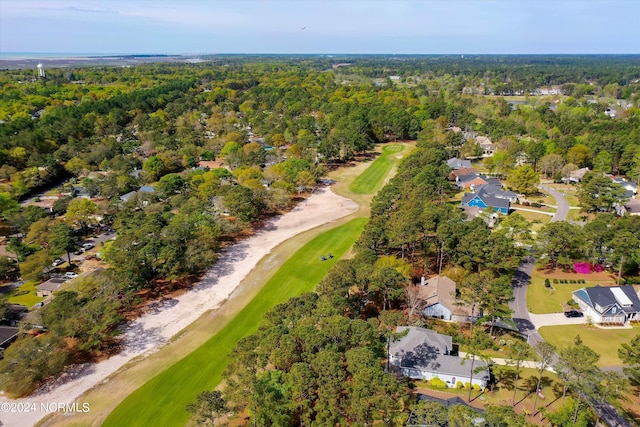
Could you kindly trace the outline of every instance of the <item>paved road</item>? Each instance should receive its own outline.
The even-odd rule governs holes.
[[[539,342],[543,341],[542,337],[537,333],[535,326],[531,321],[526,301],[527,287],[530,281],[532,271],[534,266],[535,260],[532,256],[525,256],[512,280],[512,284],[514,295],[514,300],[510,303],[510,307],[513,312],[512,318],[521,333],[526,336],[529,344],[534,345]]]
[[[83,261],[87,255],[91,254],[95,254],[101,250],[101,243],[102,243],[116,237],[114,232],[109,233],[102,233],[94,237],[87,238],[82,240],[78,242],[78,245],[81,245],[85,243],[90,243],[94,245],[94,248],[78,255],[71,253],[71,261]],[[59,257],[64,261],[68,261],[66,253]]]
[[[513,311],[513,319],[521,333],[527,337],[529,343],[533,345],[544,340],[536,331],[536,326],[532,321],[527,307],[526,298],[527,287],[531,279],[531,274],[536,260],[531,256],[526,256],[521,263],[512,281],[514,293],[514,300],[510,303],[510,307]],[[551,220],[552,222],[564,220],[568,217],[569,206],[568,202],[560,192],[552,188],[540,184],[540,189],[548,192],[556,199],[557,211]]]
[[[569,204],[564,197],[562,193],[550,187],[543,185],[539,185],[540,189],[547,192],[553,196],[556,200],[557,209],[555,214],[551,220],[551,222],[554,222],[566,220],[569,210]]]
[[[510,303],[510,307],[513,311],[513,320],[517,325],[520,332],[527,337],[527,341],[531,346],[544,341],[535,328],[547,323],[548,320],[562,320],[563,325],[566,321],[573,322],[584,321],[584,319],[570,319],[562,318],[554,319],[548,315],[533,315],[539,324],[535,326],[528,311],[526,300],[526,295],[527,287],[530,282],[531,274],[536,260],[531,256],[526,256],[521,263],[512,281],[514,293],[514,300]],[[606,402],[602,402],[592,401],[592,405],[598,414],[609,426],[616,427],[632,427],[630,422],[620,415],[616,408]],[[556,213],[551,220],[553,222],[566,220],[569,209],[569,204],[561,193],[556,190],[546,186],[540,185],[541,189],[550,193],[557,200],[557,209]]]

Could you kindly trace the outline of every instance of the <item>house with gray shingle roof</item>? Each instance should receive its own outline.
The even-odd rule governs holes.
[[[472,161],[468,160],[459,159],[455,157],[448,160],[447,159],[447,164],[451,169],[470,168],[471,168],[471,162]]]
[[[475,192],[478,193],[483,192],[496,198],[509,200],[511,203],[515,203],[518,197],[516,193],[512,191],[507,190],[503,190],[502,185],[500,184],[490,184],[474,187]]]
[[[510,205],[510,200],[496,197],[483,191],[480,191],[476,193],[465,193],[460,204],[464,207],[469,206],[485,209],[490,207],[499,212],[506,215],[509,213]]]
[[[473,173],[460,176],[456,176],[456,185],[460,188],[465,189],[469,189],[475,186],[479,186],[489,184],[488,178],[478,174]]]
[[[51,295],[58,290],[60,286],[69,279],[62,277],[55,277],[57,278],[52,278],[36,286],[37,292],[37,296],[42,297],[46,297]]]
[[[138,190],[134,191],[132,191],[121,196],[120,195],[120,200],[126,203],[127,202],[133,197],[136,195],[147,194],[154,194],[155,192],[155,187],[147,185],[143,185],[145,186],[141,186]],[[142,203],[146,203],[146,200],[145,202]]]
[[[449,387],[455,387],[459,381],[461,384],[470,383],[485,389],[490,378],[490,374],[486,363],[480,360],[475,360],[471,369],[472,361],[463,359],[453,355],[453,345],[451,336],[439,334],[435,331],[419,327],[397,327],[397,333],[405,332],[404,336],[398,340],[392,342],[389,346],[389,363],[399,369],[402,375],[415,379],[430,380],[434,378],[438,378],[448,384]]]
[[[573,292],[573,300],[578,303],[585,316],[589,316],[594,323],[615,324],[627,324],[633,320],[640,320],[640,298],[632,286],[616,286],[610,287],[597,286],[593,287],[580,289]]]
[[[625,197],[633,197],[634,194],[637,194],[637,184],[618,177],[619,178],[611,178],[613,182],[621,186],[625,189]]]

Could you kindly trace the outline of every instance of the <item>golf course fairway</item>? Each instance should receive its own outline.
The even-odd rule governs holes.
[[[371,194],[375,192],[380,188],[397,160],[397,154],[405,149],[404,145],[393,144],[382,147],[381,153],[371,165],[362,173],[356,177],[348,189],[356,194]]]
[[[128,426],[183,426],[190,419],[190,414],[184,409],[187,404],[194,401],[200,392],[214,389],[220,382],[222,373],[227,365],[227,357],[239,339],[255,332],[264,314],[272,307],[302,293],[312,291],[338,259],[346,253],[361,234],[368,218],[357,218],[321,234],[305,245],[289,258],[244,309],[239,312],[222,330],[193,352],[153,378],[122,401],[108,417],[102,425],[115,427]],[[320,257],[332,253],[335,258],[321,262]]]

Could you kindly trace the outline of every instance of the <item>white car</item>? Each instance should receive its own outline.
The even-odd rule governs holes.
[[[91,243],[86,243],[82,244],[82,249],[83,251],[87,251],[95,247],[95,245]]]
[[[55,260],[52,264],[53,267],[56,267],[64,263],[65,261],[60,258],[59,258]]]
[[[78,277],[78,274],[74,272],[66,272],[64,275],[64,277],[68,279],[72,279]]]

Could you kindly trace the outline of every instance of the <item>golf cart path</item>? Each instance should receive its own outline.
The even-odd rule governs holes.
[[[344,217],[358,210],[359,206],[356,202],[336,194],[327,187],[320,187],[305,201],[301,202],[291,211],[269,221],[253,236],[237,243],[224,250],[215,266],[189,291],[181,295],[154,305],[154,309],[126,325],[123,336],[123,350],[118,354],[102,362],[77,365],[56,380],[44,386],[30,397],[12,400],[0,395],[0,423],[5,426],[32,426],[50,413],[41,408],[43,403],[47,409],[55,404],[78,403],[82,394],[103,381],[132,359],[147,356],[158,350],[164,344],[207,311],[218,308],[231,294],[261,259],[283,242],[301,233]],[[27,412],[18,411],[19,407],[35,408]]]

